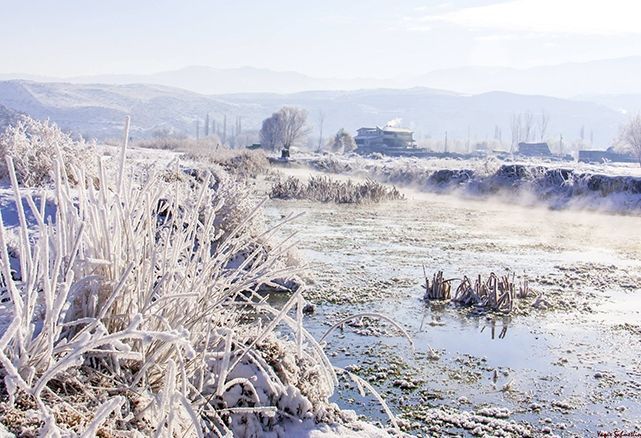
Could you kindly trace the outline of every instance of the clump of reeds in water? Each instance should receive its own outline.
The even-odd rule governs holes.
[[[485,281],[479,274],[473,284],[468,276],[464,276],[454,293],[454,297],[451,296],[452,282],[457,279],[444,279],[442,271],[434,274],[431,285],[424,270],[426,292],[424,296],[424,300],[435,300],[444,301],[449,300],[462,306],[471,306],[486,311],[510,313],[515,309],[515,299],[524,299],[531,295],[528,282],[526,278],[517,283],[515,276],[507,274],[499,277],[495,273],[491,273]]]
[[[394,187],[389,187],[370,179],[360,182],[355,182],[350,179],[342,181],[323,176],[309,177],[306,182],[294,177],[289,177],[284,180],[278,180],[272,185],[270,197],[277,199],[305,199],[320,202],[351,203],[372,203],[390,200],[402,200],[405,196]]]
[[[451,299],[451,282],[455,279],[444,279],[442,270],[433,275],[431,284],[425,271],[425,267],[423,268],[425,279],[425,283],[422,287],[425,289],[424,300],[436,300],[445,301]]]

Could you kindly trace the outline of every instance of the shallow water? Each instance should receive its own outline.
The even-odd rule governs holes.
[[[474,411],[487,405],[510,409],[510,420],[530,425],[535,435],[547,428],[562,436],[593,434],[598,430],[639,430],[641,415],[641,244],[638,234],[641,218],[529,208],[488,201],[466,201],[451,196],[411,193],[406,201],[364,206],[316,204],[300,201],[270,201],[267,210],[268,219],[275,223],[283,214],[305,212],[303,217],[283,228],[282,233],[298,232],[300,258],[308,264],[309,298],[318,303],[317,311],[306,324],[317,337],[342,316],[360,312],[377,312],[390,316],[405,327],[415,342],[416,352],[388,325],[360,328],[348,327],[329,336],[328,350],[337,366],[360,365],[355,373],[370,380],[387,398],[394,411],[409,419],[414,407],[447,405],[463,411]],[[441,269],[447,278],[509,272],[528,277],[532,289],[549,297],[556,305],[556,310],[536,310],[523,303],[521,314],[512,316],[474,315],[452,305],[426,305],[422,300],[423,264],[429,276]],[[385,420],[376,403],[345,387],[337,398],[339,405]],[[417,388],[401,390],[392,384],[400,377],[419,382]],[[425,354],[431,346],[441,357],[430,361]],[[374,377],[382,368],[387,378]],[[500,391],[509,382],[510,391]]]

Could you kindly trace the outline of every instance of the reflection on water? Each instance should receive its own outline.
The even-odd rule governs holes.
[[[490,327],[491,339],[493,340],[497,337],[495,336],[496,328],[496,322],[495,320],[491,320],[489,324],[483,326],[480,331],[482,333],[488,326]],[[506,336],[508,329],[508,323],[505,318],[502,321],[502,326],[500,331],[498,335],[498,339],[502,339]]]

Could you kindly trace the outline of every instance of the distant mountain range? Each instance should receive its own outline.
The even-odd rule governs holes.
[[[313,77],[300,73],[247,67],[231,68],[216,68],[204,66],[191,66],[176,70],[149,74],[121,74],[56,78],[23,74],[0,74],[0,80],[20,79],[44,82],[68,82],[80,84],[149,84],[180,88],[207,95],[235,93],[253,93],[257,92],[292,93],[310,90],[348,90],[382,88],[400,88],[425,87],[455,91],[460,93],[473,94],[495,91],[553,96],[570,98],[581,95],[641,94],[641,57],[629,57],[577,63],[570,63],[530,68],[472,66],[432,71],[426,73],[393,78],[327,78]]]
[[[129,84],[149,84],[180,88],[207,95],[234,93],[272,92],[277,93],[290,93],[311,90],[322,90],[370,88],[382,87],[386,82],[389,87],[389,81],[377,79],[357,78],[352,79],[318,78],[308,76],[297,72],[279,71],[249,67],[229,68],[225,69],[202,66],[190,66],[177,70],[167,71],[150,74],[122,74],[64,77],[48,77],[25,74],[0,74],[0,80],[7,80],[18,79],[42,82],[67,82],[79,84],[91,84],[95,83],[124,85]]]
[[[132,115],[132,135],[137,138],[147,137],[157,130],[170,129],[194,136],[197,121],[202,127],[207,114],[220,125],[226,116],[229,132],[237,117],[241,117],[243,130],[258,130],[263,119],[284,105],[298,106],[307,109],[314,137],[318,135],[322,113],[324,119],[323,128],[325,139],[342,127],[352,132],[363,126],[383,125],[391,119],[402,119],[402,124],[414,130],[419,140],[427,138],[442,139],[447,131],[450,139],[465,140],[469,134],[472,141],[493,138],[499,130],[505,143],[510,141],[510,121],[512,114],[530,111],[535,114],[545,110],[550,119],[548,134],[550,138],[558,138],[562,133],[568,142],[577,139],[582,128],[586,138],[593,137],[596,147],[605,148],[617,134],[619,126],[627,118],[622,112],[600,103],[585,101],[497,92],[468,95],[425,88],[400,89],[377,89],[346,91],[311,91],[287,94],[251,93],[216,95],[205,95],[177,88],[155,85],[132,84],[126,85],[100,84],[81,84],[23,81],[2,81],[0,85],[0,104],[12,110],[27,113],[37,118],[50,118],[63,128],[91,138],[118,138],[121,133],[124,115]]]

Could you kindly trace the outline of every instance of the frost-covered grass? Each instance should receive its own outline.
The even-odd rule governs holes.
[[[8,156],[13,158],[16,178],[21,185],[30,187],[39,186],[50,183],[57,157],[61,156],[71,183],[77,183],[73,174],[69,171],[71,166],[82,166],[85,170],[85,175],[93,179],[96,175],[94,166],[97,156],[93,145],[86,144],[83,140],[76,141],[69,134],[62,131],[54,124],[48,121],[39,121],[23,115],[19,117],[16,123],[7,127],[5,131],[0,134],[0,157]],[[7,180],[9,176],[9,171],[5,161],[0,160],[0,179]]]
[[[278,199],[304,199],[321,202],[350,203],[368,203],[404,199],[403,195],[394,187],[389,187],[370,179],[363,182],[355,182],[351,180],[344,181],[336,180],[326,176],[312,176],[306,182],[294,177],[289,177],[283,180],[279,179],[271,186],[270,197]]]
[[[184,137],[170,136],[141,140],[136,142],[135,146],[144,148],[166,150],[183,151],[201,149],[211,149],[222,148],[220,139],[216,136],[210,136],[198,139]]]
[[[269,169],[269,163],[263,150],[231,149],[223,145],[217,136],[209,136],[198,140],[187,138],[177,138],[171,137],[145,140],[135,143],[138,147],[154,149],[171,150],[183,153],[185,159],[191,160],[203,163],[218,165],[230,173],[242,178],[255,177],[262,173],[267,173]]]
[[[231,174],[244,178],[254,178],[260,174],[268,173],[269,169],[269,162],[266,156],[262,150],[252,150],[242,149],[238,150],[222,148],[213,150],[196,150],[185,153],[184,158],[194,160],[200,162],[218,165]]]
[[[258,291],[293,276],[292,269],[283,262],[288,252],[288,242],[274,243],[270,237],[273,230],[255,230],[253,223],[261,208],[236,208],[238,189],[230,189],[224,172],[190,172],[186,179],[179,169],[142,175],[121,165],[113,170],[99,160],[97,167],[100,184],[70,185],[71,181],[84,181],[88,172],[82,163],[66,163],[64,154],[56,154],[53,163],[53,185],[48,193],[55,201],[55,217],[45,218],[46,195],[37,200],[21,187],[13,159],[7,158],[7,171],[15,195],[19,226],[14,230],[7,230],[0,214],[0,263],[3,299],[0,305],[0,374],[5,384],[0,393],[0,422],[19,435],[68,436],[110,435],[127,432],[130,436],[250,436],[287,435],[288,425],[303,428],[355,420],[328,402],[338,378],[322,348],[302,325],[304,301],[301,288],[294,289],[283,307],[272,307]],[[36,219],[36,229],[29,228],[27,215]]]

